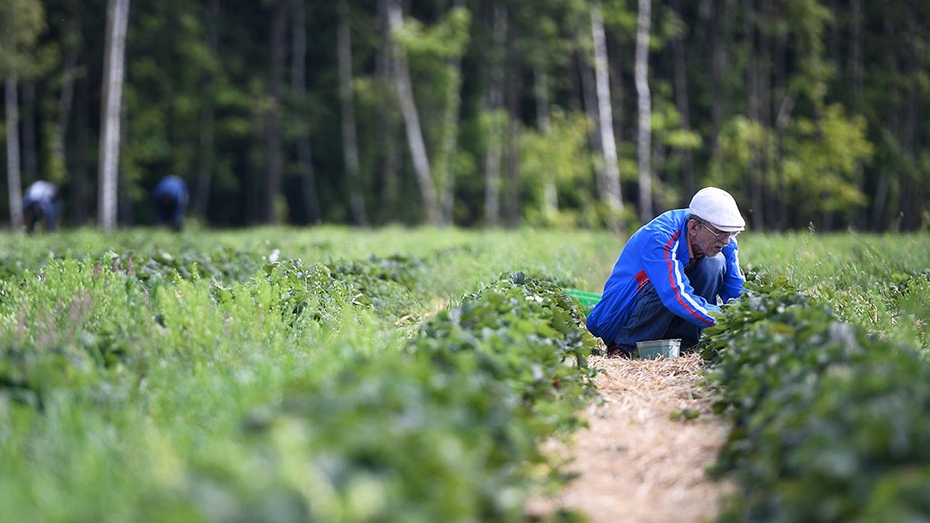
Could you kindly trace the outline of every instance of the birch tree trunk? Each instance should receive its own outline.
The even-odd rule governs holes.
[[[286,0],[276,0],[272,8],[271,32],[270,37],[271,57],[269,87],[269,108],[266,117],[266,176],[262,209],[262,222],[268,224],[277,224],[279,220],[277,204],[281,189],[282,156],[281,145],[281,118],[282,90],[286,49],[287,5]]]
[[[491,74],[486,105],[486,111],[490,114],[491,120],[488,139],[488,148],[485,160],[485,219],[487,227],[495,227],[499,225],[500,215],[500,169],[502,153],[503,122],[502,121],[504,66],[506,60],[507,16],[507,11],[505,6],[495,3],[493,13],[493,38],[494,48],[499,55],[491,66]]]
[[[428,157],[423,138],[409,74],[405,52],[395,40],[393,47],[395,68],[394,78],[407,133],[408,143],[421,194],[428,223],[432,225],[438,225],[440,221],[440,215]],[[391,0],[389,6],[389,19],[391,31],[396,33],[403,29],[403,17],[400,0]]]
[[[638,175],[640,218],[643,224],[649,221],[654,217],[652,201],[652,178],[650,157],[651,145],[651,95],[648,80],[648,61],[651,13],[651,0],[639,0],[636,43],[635,78],[638,102]]]
[[[101,121],[103,126],[99,150],[98,203],[99,224],[103,230],[115,230],[117,223],[117,197],[119,166],[120,130],[124,71],[125,43],[130,0],[108,0],[106,48],[104,61],[103,98]]]
[[[21,231],[23,226],[22,195],[19,148],[19,127],[17,86],[18,82],[15,70],[11,66],[5,74],[5,96],[7,163],[8,188],[10,209],[10,217],[12,226],[15,231]],[[6,50],[12,49],[12,38],[7,38]]]
[[[378,177],[381,187],[380,192],[379,219],[382,223],[391,221],[396,218],[400,186],[398,173],[399,151],[402,147],[398,143],[399,132],[395,132],[398,128],[395,106],[392,102],[398,99],[392,85],[394,68],[392,59],[394,43],[390,28],[389,13],[391,0],[378,0],[378,9],[379,31],[381,44],[375,54],[375,73],[379,86],[386,94],[382,95],[383,101],[377,105],[378,121],[384,132],[379,136],[381,143],[378,148]]]
[[[612,230],[619,231],[622,227],[622,221],[620,217],[623,207],[616,144],[613,127],[612,101],[610,95],[607,50],[600,2],[594,2],[590,12],[593,42],[599,130],[603,154],[605,191],[601,196],[602,200],[607,204],[609,210],[608,223]]]
[[[581,95],[586,115],[591,124],[588,128],[588,136],[592,153],[592,161],[595,178],[596,189],[599,195],[607,194],[609,190],[603,158],[602,136],[600,132],[600,118],[598,111],[595,74],[590,64],[590,60],[585,53],[578,51],[576,55],[576,62],[578,66],[581,89]]]
[[[534,68],[534,95],[536,107],[538,129],[541,136],[549,137],[551,126],[548,93],[548,77],[545,66],[538,63]],[[543,182],[543,196],[542,209],[543,215],[547,220],[554,219],[558,213],[558,197],[556,185],[556,173],[551,170],[547,170]]]
[[[361,184],[354,105],[352,67],[351,34],[349,24],[349,8],[346,0],[338,0],[337,56],[338,66],[339,88],[342,121],[341,128],[343,147],[343,154],[350,197],[350,208],[354,223],[360,226],[368,226],[368,221]]]
[[[20,122],[22,161],[21,169],[23,177],[28,181],[35,181],[37,174],[36,127],[35,81],[31,78],[23,78],[20,82],[21,97],[20,104],[23,110],[20,114]]]
[[[306,12],[304,0],[293,0],[293,31],[292,74],[292,89],[297,105],[296,109],[297,119],[301,123],[296,139],[296,146],[298,169],[301,181],[302,193],[307,223],[313,225],[318,224],[321,220],[314,169],[312,163],[312,151],[308,125],[309,117],[306,107],[307,89],[307,77],[306,64],[307,44],[306,35],[307,27]]]
[[[519,68],[512,60],[510,64],[508,75],[509,79],[506,83],[506,94],[507,118],[508,126],[506,139],[507,151],[506,190],[504,194],[504,202],[503,215],[505,227],[514,228],[519,225],[520,217],[520,196],[521,190],[519,172],[519,153],[518,148],[520,127],[519,98],[518,94],[521,90]]]
[[[450,79],[446,94],[446,100],[443,118],[443,135],[436,163],[436,176],[440,197],[441,225],[449,225],[453,223],[453,217],[455,174],[454,169],[458,138],[460,101],[461,101],[461,57],[463,49],[448,60],[447,68]],[[454,14],[456,10],[464,9],[465,0],[454,0],[450,15]]]

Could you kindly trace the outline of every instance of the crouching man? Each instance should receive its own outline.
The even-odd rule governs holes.
[[[157,212],[157,221],[159,225],[165,225],[177,232],[182,230],[188,199],[187,188],[183,179],[176,175],[170,175],[163,178],[153,190],[151,196]]]
[[[636,231],[626,243],[604,287],[602,298],[587,318],[587,327],[591,333],[603,340],[608,349],[608,355],[628,357],[635,353],[637,341],[681,339],[682,351],[692,347],[698,342],[703,329],[716,323],[712,313],[721,311],[720,304],[740,295],[745,278],[738,259],[737,235],[745,228],[745,222],[733,197],[725,191],[714,187],[705,187],[694,195],[688,208],[667,211]]]
[[[49,182],[42,180],[38,180],[27,187],[23,197],[23,217],[27,232],[31,233],[37,230],[37,226],[40,222],[44,222],[44,228],[46,232],[52,232],[56,230],[57,210],[57,191],[56,186]]]

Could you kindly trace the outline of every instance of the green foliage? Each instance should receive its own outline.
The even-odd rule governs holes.
[[[587,358],[595,344],[593,337],[583,327],[583,309],[555,284],[528,278],[522,273],[514,273],[473,295],[466,296],[459,307],[442,311],[422,325],[417,350],[442,368],[458,366],[458,353],[469,354],[478,370],[486,372],[509,385],[526,408],[541,414],[541,422],[553,424],[550,430],[572,428],[578,423],[572,412],[582,407],[593,391],[591,381],[596,372],[587,366]]]
[[[528,130],[521,133],[521,146],[520,175],[530,196],[525,214],[528,223],[534,225],[580,225],[581,219],[571,219],[571,212],[566,209],[551,209],[558,213],[550,216],[550,210],[545,207],[545,186],[549,185],[556,190],[562,202],[567,202],[569,208],[579,208],[578,202],[591,199],[590,190],[586,181],[591,168],[591,154],[587,146],[587,135],[590,125],[589,120],[582,114],[567,114],[556,107],[552,112],[549,134]]]
[[[832,105],[827,107],[823,119],[817,122],[801,119],[795,121],[786,146],[787,157],[785,161],[784,169],[794,201],[804,200],[810,203],[804,207],[819,211],[836,211],[864,205],[867,199],[860,192],[855,178],[857,165],[870,160],[874,150],[865,137],[865,120],[860,117],[846,119],[840,106]]]
[[[566,434],[581,424],[576,414],[595,393],[585,358],[594,340],[583,328],[579,306],[561,291],[561,285],[582,285],[580,264],[598,244],[579,236],[574,244],[554,248],[549,234],[527,230],[521,236],[496,231],[478,236],[457,231],[316,231],[309,235],[270,229],[249,234],[132,232],[63,234],[23,242],[23,236],[0,237],[5,255],[0,294],[0,510],[22,521],[330,521],[512,521],[521,519],[529,489],[562,483],[566,477],[537,448],[542,439]],[[452,339],[468,335],[442,318],[456,309],[482,325],[470,350],[460,350]],[[515,263],[554,275],[551,279],[508,278],[497,282],[491,274]],[[448,297],[476,289],[454,304]]]
[[[409,257],[398,255],[383,259],[373,255],[364,261],[341,261],[304,267],[300,260],[269,264],[264,268],[270,280],[279,283],[286,282],[277,293],[282,297],[283,308],[299,316],[309,312],[315,321],[321,321],[331,306],[326,304],[338,295],[337,307],[347,304],[357,307],[374,308],[387,317],[400,318],[403,314],[416,308],[416,300],[411,292],[417,283],[417,268],[423,263]]]
[[[929,508],[924,497],[915,494],[926,489],[930,458],[928,432],[930,418],[924,414],[930,406],[930,367],[923,353],[867,335],[862,327],[838,321],[829,306],[816,304],[797,292],[787,281],[753,273],[746,296],[728,305],[701,343],[702,356],[710,362],[706,381],[721,393],[716,408],[731,415],[735,424],[719,457],[715,472],[732,474],[741,486],[720,521],[864,521],[922,517]]]
[[[0,395],[40,406],[52,391],[63,389],[79,394],[83,392],[100,393],[104,378],[113,374],[143,374],[151,356],[142,346],[143,333],[150,330],[154,322],[147,290],[135,278],[85,263],[67,259],[51,261],[48,266],[38,273],[27,271],[21,277],[5,283],[2,306],[3,328],[0,333]],[[111,314],[116,310],[124,311],[121,317]]]
[[[30,57],[39,35],[45,29],[44,12],[43,6],[40,2],[29,0],[3,0],[0,4],[0,56],[0,73],[5,74],[9,71],[14,71],[25,77],[25,71],[33,61]]]
[[[463,7],[452,9],[440,23],[433,27],[424,27],[422,23],[414,19],[406,20],[402,30],[394,36],[412,57],[420,55],[430,55],[445,59],[452,57],[461,57],[468,43],[469,37],[468,29],[471,19],[471,14],[469,10]]]
[[[792,205],[803,203],[793,220],[799,223],[816,220],[822,212],[846,211],[864,206],[868,201],[860,189],[857,172],[858,166],[871,160],[874,148],[866,138],[866,121],[860,117],[847,118],[839,105],[826,106],[822,118],[816,121],[803,118],[793,119],[786,132],[783,161],[781,165]],[[775,149],[775,136],[760,125],[741,116],[729,121],[720,138],[720,149],[713,183],[734,187],[739,185],[758,157],[759,151]],[[775,192],[778,178],[774,165],[769,167],[762,166],[761,178],[769,183],[767,190]],[[741,200],[750,201],[749,195],[745,195]]]

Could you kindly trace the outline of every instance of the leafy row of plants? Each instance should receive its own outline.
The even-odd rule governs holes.
[[[173,337],[173,331],[196,329],[177,306],[180,285],[186,289],[209,288],[215,305],[224,315],[237,299],[258,307],[258,312],[288,316],[292,327],[310,322],[332,326],[339,322],[345,307],[376,307],[386,318],[397,317],[416,303],[410,288],[416,280],[411,276],[421,263],[416,259],[400,256],[384,259],[372,256],[362,261],[304,264],[298,260],[266,263],[259,277],[223,285],[195,259],[176,260],[161,253],[150,257],[111,254],[106,261],[98,259],[49,258],[42,267],[0,280],[0,317],[4,325],[0,337],[0,393],[40,407],[47,392],[56,389],[90,389],[102,383],[107,374],[131,372],[138,379],[142,379],[150,362],[159,358],[163,345],[151,340]],[[254,268],[254,260],[246,260],[244,267]]]
[[[51,251],[37,252],[32,248],[3,252],[0,256],[0,280],[9,280],[22,277],[47,267],[53,260],[72,259],[88,261],[132,274],[144,281],[150,281],[154,284],[173,281],[179,278],[190,279],[194,277],[211,278],[224,282],[245,281],[261,268],[263,254],[234,249],[221,245],[188,245],[181,248],[169,248],[161,249],[157,246],[134,246],[130,242],[117,252],[111,249],[103,249],[97,252],[87,251],[85,246],[74,245],[61,238]]]
[[[353,365],[319,380],[293,380],[277,400],[254,409],[241,421],[239,443],[245,448],[243,461],[217,460],[197,464],[181,491],[161,493],[159,521],[208,510],[207,504],[221,501],[230,517],[213,521],[270,520],[364,522],[409,522],[460,521],[510,522],[524,520],[524,504],[531,487],[559,483],[558,466],[537,449],[541,439],[576,429],[581,423],[576,414],[593,395],[595,370],[586,365],[594,340],[583,327],[576,303],[554,284],[515,273],[463,298],[462,302],[425,320],[399,353],[360,358]]]
[[[706,382],[720,394],[716,409],[732,417],[734,425],[713,472],[735,478],[740,488],[719,520],[773,522],[819,521],[823,522],[922,521],[930,511],[930,379],[930,367],[923,352],[873,336],[857,325],[839,320],[828,305],[811,300],[795,290],[787,280],[753,272],[746,297],[727,306],[715,327],[708,329],[699,350],[707,363]]]
[[[37,266],[0,279],[0,417],[32,420],[25,427],[54,423],[62,409],[80,407],[91,420],[121,432],[138,423],[161,425],[161,412],[172,413],[170,402],[193,399],[183,391],[201,382],[217,389],[201,391],[205,409],[254,372],[248,366],[270,351],[294,358],[317,349],[300,344],[321,341],[371,320],[405,327],[385,336],[402,338],[402,350],[340,351],[353,363],[320,373],[288,371],[284,388],[242,416],[233,433],[215,434],[224,423],[208,418],[198,420],[207,432],[199,435],[194,427],[179,427],[179,438],[219,438],[209,445],[228,451],[199,454],[163,480],[149,479],[143,493],[132,493],[121,510],[139,521],[512,521],[521,519],[527,489],[543,480],[558,482],[557,468],[536,449],[540,439],[578,427],[577,411],[594,394],[593,371],[585,363],[594,341],[582,325],[580,308],[554,283],[513,273],[426,319],[410,330],[410,311],[422,311],[417,290],[428,262],[410,256],[368,257],[363,260],[308,263],[247,257],[240,268],[222,272],[200,268],[206,256],[120,255],[110,252],[78,258],[50,254]],[[7,458],[30,459],[29,445],[0,429],[0,447]],[[230,374],[223,382],[201,377],[213,373]],[[247,267],[256,271],[248,279],[240,276]],[[166,386],[182,389],[175,399]]]

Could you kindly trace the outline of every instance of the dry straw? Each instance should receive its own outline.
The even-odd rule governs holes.
[[[713,463],[727,433],[728,425],[712,413],[713,398],[698,386],[703,363],[697,354],[687,354],[678,358],[649,360],[591,357],[590,364],[605,371],[596,380],[604,401],[589,408],[586,414],[590,427],[575,434],[570,442],[549,442],[546,450],[571,461],[566,471],[579,475],[556,498],[531,501],[530,510],[539,514],[563,506],[584,512],[591,523],[620,521],[638,523],[675,521],[684,523],[709,521],[716,515],[722,495],[731,489],[730,485],[715,482],[706,477],[705,469]]]

